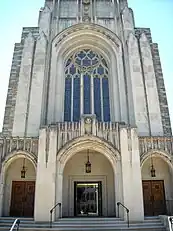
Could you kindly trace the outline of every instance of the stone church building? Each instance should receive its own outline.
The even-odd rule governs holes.
[[[142,221],[145,216],[153,216],[161,214],[169,214],[173,209],[173,169],[172,156],[173,152],[171,127],[167,101],[157,43],[153,42],[149,28],[140,28],[136,27],[132,10],[128,6],[127,0],[45,0],[44,7],[39,11],[38,27],[24,27],[22,32],[21,41],[15,44],[10,77],[2,132],[0,136],[0,216],[34,217],[35,221],[48,221],[51,209],[56,205],[53,214],[54,221],[61,217],[83,217],[89,216],[117,217],[117,202],[120,202],[130,210],[130,221]],[[126,215],[121,208],[121,217]]]

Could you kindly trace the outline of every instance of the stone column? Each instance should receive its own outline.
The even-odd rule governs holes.
[[[22,56],[20,71],[19,77],[19,81],[18,85],[16,102],[14,119],[13,126],[12,136],[19,136],[21,137],[25,135],[26,130],[26,126],[28,110],[29,99],[32,76],[33,60],[33,56],[35,48],[35,43],[33,35],[30,32],[27,37],[25,39],[23,51]]]
[[[129,69],[130,73],[129,80],[131,83],[131,91],[130,93],[132,97],[131,99],[134,103],[133,102],[134,108],[134,113],[136,124],[137,125],[139,134],[144,136],[148,136],[149,134],[149,122],[147,112],[147,105],[145,91],[143,80],[141,63],[140,58],[138,43],[137,39],[133,33],[130,33],[129,37],[127,41],[128,51],[129,65]],[[130,104],[129,103],[130,108],[129,109],[131,108]]]
[[[142,187],[141,178],[140,161],[139,154],[138,141],[137,136],[135,130],[126,128],[121,128],[120,131],[120,144],[121,154],[122,176],[122,182],[123,194],[122,192],[123,197],[123,201],[119,201],[122,202],[130,211],[130,221],[143,221],[144,219],[143,204]],[[126,220],[126,213],[124,213],[124,217]]]
[[[140,50],[142,62],[144,78],[147,99],[148,111],[150,123],[150,131],[152,136],[163,136],[163,129],[161,116],[159,99],[156,80],[154,67],[153,63],[153,59],[151,51],[151,47],[146,35],[143,33],[140,38],[139,43],[140,41]]]
[[[3,214],[3,207],[4,193],[4,167],[2,166],[1,170],[0,174],[1,172],[0,177],[0,218]]]
[[[122,177],[121,164],[120,160],[118,160],[114,171],[115,171],[114,177],[115,187],[115,200],[116,212],[116,216],[118,215],[117,204],[117,202],[121,202],[123,201],[122,190]],[[120,214],[119,214],[121,218],[123,215],[122,210],[120,210]]]
[[[31,88],[28,117],[27,132],[27,136],[32,136],[30,137],[38,136],[41,119],[41,112],[43,92],[44,77],[45,67],[45,60],[47,43],[46,38],[43,32],[42,32],[38,38],[37,38],[35,50],[35,54],[33,66],[33,73],[32,79]]]
[[[63,207],[62,200],[63,184],[63,172],[61,172],[61,166],[59,165],[61,165],[59,162],[57,169],[57,179],[56,194],[56,204],[59,203],[60,203],[60,206],[57,206],[55,212],[55,220],[57,220],[57,219],[62,217],[62,205]]]
[[[35,197],[35,210],[34,217],[35,221],[49,221],[50,217],[50,210],[54,207],[55,203],[55,185],[56,179],[55,181],[56,175],[56,161],[57,139],[57,133],[55,129],[53,128],[44,128],[40,130],[39,143],[38,158],[37,169],[36,186]]]

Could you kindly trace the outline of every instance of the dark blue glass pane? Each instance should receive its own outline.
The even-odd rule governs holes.
[[[97,70],[98,74],[103,75],[104,73],[104,68],[100,65]]]
[[[84,51],[81,51],[78,55],[79,58],[82,59],[84,58],[86,54],[85,55]]]
[[[79,121],[80,117],[80,78],[74,78],[73,87],[73,121]]]
[[[102,80],[102,84],[103,98],[103,111],[104,121],[110,121],[110,111],[109,96],[109,91],[108,80],[107,78],[103,78]]]
[[[101,121],[101,100],[100,85],[100,78],[94,78],[94,109],[96,116],[97,120],[100,121]]]
[[[66,77],[65,82],[65,93],[64,108],[64,121],[71,121],[71,79],[67,79]]]
[[[74,75],[76,73],[76,69],[73,63],[72,66],[70,68],[70,74]]]
[[[92,59],[97,55],[92,51],[90,51],[88,55],[89,58]]]
[[[92,60],[92,65],[95,65],[100,61],[96,58]]]
[[[83,61],[83,66],[87,67],[90,66],[91,66],[91,60],[86,57]]]
[[[90,76],[87,74],[85,75],[84,76],[84,114],[90,114],[91,112],[91,104],[90,100],[91,92],[90,80]]]

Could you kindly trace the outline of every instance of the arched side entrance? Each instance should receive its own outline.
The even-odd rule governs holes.
[[[122,193],[120,192],[121,178],[120,156],[117,150],[116,150],[108,143],[96,137],[83,137],[74,140],[64,147],[57,155],[57,170],[56,193],[56,201],[62,203],[62,215],[66,216],[116,216],[116,201],[121,200]],[[89,160],[91,164],[91,173],[86,173],[85,168],[85,164],[87,161],[87,153],[89,150]],[[56,217],[58,217],[58,208],[56,212]],[[92,193],[88,192],[92,191]]]
[[[36,163],[34,155],[27,152],[21,151],[17,151],[19,152],[14,152],[9,155],[5,159],[2,164],[1,175],[1,196],[0,200],[1,204],[1,216],[27,217],[32,217],[34,212],[35,185],[36,177]],[[22,168],[27,172],[21,177],[21,173]]]
[[[173,178],[172,172],[173,174],[173,168],[169,154],[166,153],[159,150],[154,150],[152,151],[147,153],[142,156],[141,163],[142,178],[143,188],[144,208],[144,212],[146,216],[153,216],[167,214],[167,215],[172,214],[173,210],[173,185],[172,187],[173,180],[172,176]],[[152,165],[155,172],[155,176],[151,174],[151,169]]]

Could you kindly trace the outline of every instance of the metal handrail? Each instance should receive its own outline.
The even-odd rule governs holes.
[[[50,228],[52,228],[52,214],[54,209],[58,206],[59,206],[59,211],[61,211],[61,203],[57,203],[50,211]],[[58,217],[61,217],[61,213],[60,216]]]
[[[120,205],[126,210],[127,216],[127,221],[128,229],[130,224],[129,223],[129,209],[124,205],[120,202],[117,202],[118,210],[118,219],[119,217],[119,209]]]
[[[168,221],[169,227],[169,231],[173,231],[173,217],[172,216],[168,216]]]
[[[19,229],[20,221],[17,217],[17,220],[16,218],[12,225],[10,229],[10,231],[14,231],[13,230],[17,224],[17,229],[16,230],[18,231]]]

